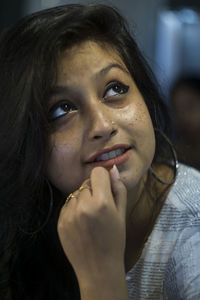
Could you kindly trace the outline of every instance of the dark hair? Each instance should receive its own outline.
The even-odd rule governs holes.
[[[3,290],[7,293],[10,289],[13,299],[79,299],[79,290],[72,268],[65,257],[59,242],[56,230],[57,220],[60,208],[64,200],[58,191],[54,187],[53,194],[61,201],[55,201],[51,215],[48,221],[48,226],[41,227],[48,213],[50,196],[44,170],[46,139],[49,130],[46,109],[49,94],[56,81],[57,61],[63,50],[87,40],[91,40],[110,45],[118,52],[128,68],[148,107],[154,127],[160,128],[169,135],[169,117],[166,107],[161,98],[152,73],[141,54],[135,42],[129,33],[127,24],[117,11],[110,7],[103,5],[65,5],[41,11],[25,17],[16,24],[3,32],[0,41],[0,106],[0,138],[1,142],[0,153],[1,157],[0,168],[0,216],[1,222],[0,245],[1,256],[0,269],[1,299],[3,299]],[[161,155],[162,145],[157,137],[155,161]]]

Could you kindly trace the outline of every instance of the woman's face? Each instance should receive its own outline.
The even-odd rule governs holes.
[[[151,164],[155,149],[155,141],[154,132],[150,116],[144,101],[123,61],[115,51],[108,47],[103,47],[92,41],[88,41],[63,52],[58,65],[58,79],[49,102],[49,116],[52,128],[49,138],[47,161],[47,175],[50,181],[64,194],[68,194],[79,188],[83,181],[89,177],[92,169],[99,165],[109,169],[116,163],[121,177],[128,190],[136,186]]]

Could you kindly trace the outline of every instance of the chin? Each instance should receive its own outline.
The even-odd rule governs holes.
[[[126,187],[127,191],[127,192],[133,189],[138,186],[138,185],[141,181],[144,176],[147,172],[148,168],[144,170],[142,170],[137,172],[137,169],[134,173],[129,170],[120,172],[120,176],[122,181]]]

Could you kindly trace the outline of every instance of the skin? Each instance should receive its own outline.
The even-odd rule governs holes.
[[[49,139],[49,150],[46,168],[48,179],[66,196],[72,192],[79,197],[73,199],[62,208],[58,222],[58,234],[65,253],[72,264],[78,279],[81,293],[81,299],[128,299],[125,278],[124,252],[129,253],[133,247],[137,248],[136,243],[128,241],[135,241],[134,233],[128,234],[131,226],[132,211],[138,202],[141,203],[138,223],[135,219],[136,229],[143,226],[142,221],[149,213],[149,206],[145,207],[145,197],[143,197],[143,190],[147,171],[151,164],[155,150],[155,138],[151,119],[147,107],[128,70],[119,55],[110,47],[102,47],[93,41],[88,41],[65,51],[61,56],[58,67],[58,74],[57,85],[49,102],[50,117],[55,116],[61,110],[53,106],[62,100],[69,101],[71,106],[68,113],[62,110],[62,116],[52,121],[52,129]],[[117,144],[128,144],[132,147],[127,161],[110,170],[100,167],[95,168],[86,162],[89,157],[100,150],[113,146]],[[111,82],[116,82],[128,86],[128,90],[123,88],[119,94],[114,87],[107,89]],[[87,183],[91,186],[91,191],[84,189],[80,193],[76,191],[81,185]],[[127,258],[128,261],[133,262],[134,258]],[[111,124],[113,119],[116,124]]]
[[[49,148],[51,152],[48,158],[47,169],[48,176],[54,185],[66,195],[74,191],[79,188],[83,181],[89,177],[93,167],[85,163],[90,156],[100,150],[118,144],[130,144],[133,148],[131,152],[130,159],[122,165],[118,166],[121,178],[128,190],[133,189],[138,183],[149,167],[153,158],[155,149],[155,139],[151,119],[143,99],[127,69],[120,57],[110,48],[105,50],[93,42],[85,42],[85,43],[64,52],[60,59],[58,70],[58,75],[57,86],[64,87],[64,91],[52,97],[49,104],[49,107],[63,99],[68,99],[78,107],[71,112],[52,122],[53,131],[49,139]],[[113,92],[111,88],[103,99],[107,85],[113,81],[118,81],[130,87],[126,94],[111,96]],[[101,75],[100,71],[109,65],[117,63],[126,71],[123,71],[116,67],[111,68],[106,74]],[[117,123],[112,125],[112,119]],[[114,135],[111,134],[114,129]]]

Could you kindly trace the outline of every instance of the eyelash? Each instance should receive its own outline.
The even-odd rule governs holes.
[[[69,101],[65,100],[60,100],[54,105],[50,108],[48,115],[49,115],[49,119],[50,121],[54,121],[68,114],[72,111],[77,110],[77,107]],[[111,98],[122,95],[127,93],[129,89],[129,86],[117,81],[113,82],[112,82],[107,86],[102,98],[106,101],[107,99],[108,101],[110,97]],[[112,94],[107,96],[106,94],[111,90],[113,90]],[[55,114],[58,109],[58,114],[56,117]],[[61,113],[61,111],[65,111],[67,113]]]
[[[107,97],[118,96],[122,94],[126,94],[128,92],[129,88],[130,87],[120,82],[116,81],[115,82],[111,82],[107,87],[103,96],[104,100],[106,97],[105,97],[107,92],[112,89],[114,90],[114,88],[120,89],[120,91],[118,90],[119,91],[115,91],[116,95],[112,95]]]
[[[56,121],[54,120],[58,119],[67,114],[71,111],[76,110],[77,108],[74,104],[69,101],[65,100],[60,100],[54,105],[50,108],[48,115],[49,121]],[[55,116],[57,110],[59,110],[57,114],[59,115]],[[61,111],[65,111],[67,113],[61,113]]]

